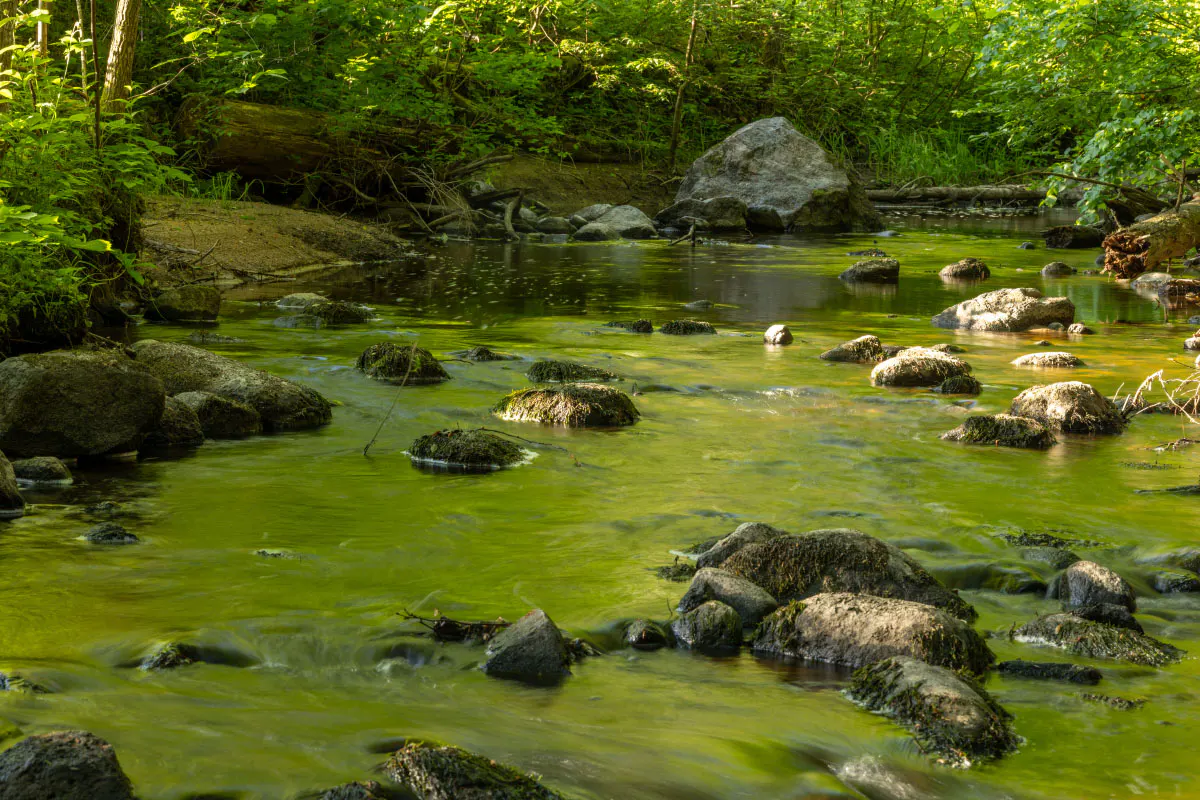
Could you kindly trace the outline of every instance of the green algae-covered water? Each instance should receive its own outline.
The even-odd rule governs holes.
[[[898,287],[847,287],[836,277],[873,238],[848,235],[687,248],[650,242],[581,246],[454,244],[413,262],[353,269],[317,280],[236,291],[227,299],[219,332],[244,341],[210,348],[314,387],[338,404],[332,425],[317,431],[212,443],[180,456],[78,469],[72,489],[28,493],[33,513],[0,529],[1,670],[19,672],[56,690],[52,695],[0,694],[0,716],[30,733],[69,726],[91,730],[114,744],[141,797],[152,800],[222,792],[231,797],[276,798],[364,777],[403,736],[443,740],[538,773],[554,788],[587,798],[1014,797],[1185,797],[1197,795],[1200,671],[1196,657],[1160,670],[1105,662],[1099,692],[1150,701],[1134,712],[1084,702],[1073,685],[991,676],[987,687],[1013,715],[1024,746],[1009,759],[963,772],[930,766],[903,730],[842,698],[847,672],[741,656],[716,659],[683,652],[615,650],[585,662],[558,688],[535,688],[482,675],[479,649],[421,639],[397,612],[512,619],[537,606],[574,634],[604,640],[623,618],[666,618],[686,587],[654,575],[677,551],[756,519],[793,531],[851,526],[900,545],[974,603],[997,657],[1066,661],[1068,654],[1008,641],[1008,628],[1057,607],[1040,596],[979,588],[986,564],[1037,570],[994,535],[1012,529],[1054,529],[1111,546],[1079,553],[1117,568],[1140,590],[1139,618],[1151,635],[1200,653],[1200,595],[1156,595],[1146,559],[1198,541],[1199,499],[1134,491],[1196,482],[1200,447],[1160,453],[1148,448],[1196,431],[1174,416],[1142,415],[1121,437],[1069,438],[1046,453],[962,446],[937,439],[971,412],[999,412],[1023,387],[1064,377],[1088,381],[1108,395],[1163,367],[1186,375],[1186,313],[1169,320],[1154,302],[1098,274],[1044,280],[1037,270],[1053,259],[1088,269],[1097,251],[1019,250],[1046,219],[891,221],[904,236],[877,240],[903,267]],[[499,422],[487,413],[538,357],[570,358],[625,375],[624,387],[673,387],[635,396],[642,421],[619,431],[570,431]],[[1008,365],[1044,335],[963,333],[932,328],[930,316],[981,291],[1018,285],[1069,296],[1097,336],[1052,338],[1087,364],[1068,373],[1036,373]],[[893,345],[958,343],[986,389],[973,400],[869,386],[869,366],[825,363],[817,353],[868,332]],[[550,444],[527,465],[482,476],[416,470],[402,451],[414,437],[440,428],[483,424]],[[481,343],[528,360],[447,366],[451,382],[404,389],[368,458],[362,452],[398,392],[353,370],[356,354],[380,340],[417,343],[441,355]],[[273,297],[306,289],[371,304],[380,317],[370,324],[323,330],[278,328]],[[206,642],[251,654],[257,667],[198,665],[154,674],[122,666],[168,637]],[[118,502],[141,545],[102,549],[76,539],[93,522],[81,508],[102,499]],[[608,320],[708,319],[719,336],[636,335],[601,326]],[[943,286],[936,270],[967,255],[986,259],[994,277],[980,286]],[[760,333],[777,321],[789,324],[797,340],[789,347],[764,347]],[[145,324],[136,335],[184,342],[192,330]],[[700,298],[718,305],[701,313],[681,309]]]

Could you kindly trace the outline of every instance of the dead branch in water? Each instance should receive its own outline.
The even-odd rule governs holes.
[[[369,450],[375,443],[379,435],[392,413],[403,389],[411,373],[413,365],[415,362],[415,352],[417,348],[417,343],[415,339],[410,350],[408,363],[405,374],[402,379],[393,398],[392,402],[382,420],[371,440],[367,443],[363,450],[364,457],[368,456]]]
[[[422,617],[406,610],[398,612],[404,619],[415,621],[430,631],[433,637],[441,641],[455,641],[476,640],[487,642],[500,631],[510,626],[510,623],[500,618],[494,621],[465,621],[455,620],[440,614],[435,610],[436,617]]]

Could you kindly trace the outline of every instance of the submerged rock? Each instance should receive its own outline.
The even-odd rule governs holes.
[[[1005,414],[996,415],[978,415],[969,417],[958,427],[941,435],[940,439],[967,443],[1031,449],[1046,449],[1057,443],[1057,439],[1049,428],[1037,420]]]
[[[619,328],[630,332],[647,334],[654,332],[653,323],[647,319],[640,319],[631,321],[614,321],[606,323],[605,327]]]
[[[966,361],[940,351],[919,347],[905,348],[896,355],[878,364],[871,372],[871,383],[875,386],[917,387],[922,386],[937,386],[948,378],[970,374],[972,368]]]
[[[741,647],[743,639],[742,631],[743,621],[735,609],[718,601],[710,600],[694,608],[672,622],[672,631],[678,645],[683,648],[706,652],[736,651]]]
[[[166,398],[162,415],[157,426],[147,433],[140,446],[142,449],[165,448],[176,446],[185,447],[193,447],[203,443],[205,436],[199,419],[192,407],[174,397]]]
[[[715,328],[708,322],[684,319],[686,320],[672,320],[663,324],[660,329],[660,333],[671,335],[683,335],[716,334]]]
[[[141,541],[138,537],[116,522],[102,522],[89,529],[82,537],[87,541],[94,544],[115,545],[133,544]]]
[[[840,274],[838,279],[848,282],[886,283],[898,281],[900,264],[898,260],[893,258],[876,258],[863,260],[855,263]]]
[[[1067,433],[1090,434],[1114,434],[1122,431],[1126,423],[1114,404],[1089,385],[1078,381],[1070,381],[1046,385],[1033,386],[1020,393],[1011,404],[1010,414],[1035,419],[1055,430]]]
[[[558,382],[564,383],[571,382],[616,380],[617,376],[608,370],[567,361],[542,360],[534,363],[527,372],[527,377],[535,383]]]
[[[1127,661],[1131,663],[1150,666],[1162,666],[1181,660],[1185,652],[1173,646],[1136,632],[1082,619],[1070,613],[1060,613],[1037,618],[1014,631],[1013,638],[1021,642],[1054,646],[1078,655]]]
[[[466,360],[474,362],[486,362],[516,360],[517,356],[496,352],[485,346],[477,346],[461,353],[462,357]]]
[[[869,595],[835,592],[818,594],[803,601],[792,602],[763,620],[756,632],[753,648],[758,653],[858,667],[892,656],[907,655],[938,666],[984,674],[995,659],[983,639],[964,621],[928,604]]]
[[[13,466],[0,451],[0,520],[17,518],[24,515],[25,507],[24,499],[20,494]]]
[[[1136,602],[1133,588],[1117,573],[1092,561],[1077,561],[1065,570],[1050,587],[1049,598],[1057,598],[1068,608],[1075,608],[1097,604],[1111,604],[1123,606],[1132,612],[1136,610]]]
[[[696,572],[687,591],[679,603],[678,610],[684,614],[711,600],[715,600],[731,607],[737,612],[744,626],[753,626],[780,605],[769,593],[749,580],[718,569],[704,568]]]
[[[641,416],[629,396],[617,389],[599,384],[585,383],[570,383],[558,387],[530,388],[516,391],[503,398],[493,409],[493,413],[500,418],[509,421],[534,422],[572,427],[608,427],[633,425]]]
[[[275,431],[309,428],[327,424],[331,419],[331,405],[316,391],[233,360],[189,345],[148,340],[143,340],[132,344],[139,366],[161,380],[171,395],[195,391],[207,392],[248,404],[260,414],[265,431]]]
[[[643,619],[637,619],[630,623],[624,630],[623,639],[629,646],[641,650],[654,650],[672,646],[673,638],[669,629],[654,621]]]
[[[481,469],[496,469],[520,463],[525,457],[525,451],[510,440],[490,432],[481,430],[448,429],[439,431],[419,437],[408,447],[408,455],[415,461],[423,461],[459,467]]]
[[[15,456],[88,456],[135,450],[145,435],[158,424],[166,400],[162,381],[125,356],[110,352],[56,351],[9,358],[0,363],[0,450]]]
[[[6,800],[135,800],[130,780],[123,772],[111,744],[85,731],[61,731],[28,737],[0,754],[0,796]]]
[[[999,663],[996,668],[1000,673],[1027,678],[1064,681],[1084,685],[1097,685],[1102,678],[1100,671],[1093,667],[1057,662],[1032,662],[1018,659]]]
[[[764,523],[752,522],[741,524],[731,533],[715,542],[698,556],[696,566],[701,569],[719,567],[731,556],[746,545],[770,540],[786,534],[786,532]]]
[[[1083,693],[1078,696],[1085,701],[1106,705],[1117,710],[1134,710],[1142,707],[1148,701],[1145,699],[1132,699],[1089,693]]]
[[[1066,297],[1044,298],[1041,292],[1031,288],[1012,288],[989,292],[947,308],[932,319],[936,327],[956,329],[1017,332],[1037,327],[1043,327],[1055,321],[1068,326],[1074,321],[1075,308],[1072,302]]]
[[[535,778],[488,758],[454,747],[422,742],[408,742],[385,762],[381,770],[388,778],[404,787],[422,800],[565,800],[564,796],[541,785]]]
[[[880,340],[875,335],[865,335],[856,339],[846,342],[820,354],[819,358],[829,361],[849,363],[861,363],[878,361],[884,353]]]
[[[769,327],[764,334],[763,338],[764,344],[777,345],[785,345],[790,344],[795,340],[788,326],[781,324],[777,324]]]
[[[562,634],[543,610],[535,609],[492,637],[487,644],[486,657],[482,669],[490,676],[538,684],[555,684],[570,675],[570,657]]]
[[[1071,368],[1084,366],[1084,362],[1073,354],[1066,352],[1038,352],[1025,355],[1013,360],[1011,364],[1017,367],[1027,367],[1048,369],[1053,368]]]
[[[970,375],[956,375],[945,379],[941,384],[936,387],[935,391],[945,394],[955,394],[978,395],[982,390],[982,386],[978,380]]]
[[[1193,593],[1200,592],[1200,578],[1194,574],[1162,570],[1154,573],[1152,577],[1152,582],[1155,590],[1162,594]]]
[[[1051,569],[1058,570],[1064,569],[1081,560],[1078,556],[1068,550],[1055,547],[1035,546],[1022,549],[1022,556],[1025,560],[1035,562],[1047,564]]]
[[[975,610],[956,594],[943,586],[917,562],[898,548],[859,531],[847,529],[823,529],[801,534],[791,534],[744,546],[724,561],[722,569],[745,578],[762,587],[780,602],[799,600],[824,592],[852,592],[913,601],[939,607],[964,620],[974,620]]]
[[[990,277],[990,270],[984,261],[976,258],[965,258],[955,263],[945,266],[939,273],[940,278],[947,281],[960,280],[984,280]]]
[[[221,292],[216,286],[190,285],[168,289],[146,303],[144,315],[147,320],[158,321],[213,321],[217,319],[221,304]]]
[[[259,662],[254,656],[227,646],[204,645],[181,641],[167,641],[155,645],[135,666],[144,671],[158,671],[174,669],[200,663],[242,668],[254,666]]]
[[[402,382],[406,385],[422,385],[435,384],[450,379],[449,375],[439,361],[427,350],[414,346],[409,346],[387,342],[381,342],[368,347],[357,359],[356,368],[371,377],[391,382]]]
[[[258,412],[248,404],[207,392],[196,391],[179,393],[173,399],[191,408],[198,420],[204,436],[211,439],[236,439],[258,434],[263,430],[262,420]]]
[[[45,456],[12,461],[12,469],[17,481],[34,485],[68,485],[73,483],[73,476],[66,464],[57,458]],[[0,452],[0,460],[4,456]],[[4,503],[0,499],[0,507]]]
[[[977,682],[949,670],[908,657],[894,657],[857,670],[847,695],[871,710],[887,714],[912,731],[924,752],[935,754],[942,760],[957,766],[970,766],[973,761],[1000,757],[1017,749],[1019,741],[1011,726],[1011,715],[999,706]]]

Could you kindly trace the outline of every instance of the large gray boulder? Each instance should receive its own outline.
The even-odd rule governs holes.
[[[741,524],[731,533],[717,541],[713,546],[698,556],[696,566],[701,569],[719,567],[732,555],[746,545],[767,541],[787,533],[765,523],[751,522]]]
[[[131,782],[123,772],[111,745],[90,733],[79,731],[63,731],[28,737],[0,754],[0,800],[134,800]]]
[[[716,600],[729,606],[737,612],[744,626],[755,625],[780,605],[766,590],[746,579],[718,569],[704,568],[696,572],[687,591],[679,603],[678,610],[684,614],[711,600]]]
[[[687,172],[676,196],[676,202],[731,197],[740,200],[747,206],[748,224],[753,229],[774,229],[798,228],[829,229],[878,228],[879,218],[862,189],[816,142],[799,133],[789,121],[780,116],[756,121],[738,130],[696,160]]]
[[[876,365],[870,375],[871,384],[877,386],[917,387],[938,386],[949,378],[969,375],[972,369],[966,361],[938,350],[920,347],[905,348],[894,356]]]
[[[944,328],[989,331],[1016,332],[1049,325],[1056,322],[1068,327],[1074,321],[1075,307],[1069,299],[1064,297],[1046,298],[1034,288],[1011,288],[988,292],[950,307],[934,317],[932,321],[935,326]]]
[[[217,287],[209,285],[189,285],[166,290],[147,303],[144,314],[147,320],[162,321],[213,321],[217,319],[221,304],[221,293]]]
[[[1009,414],[1036,419],[1054,430],[1066,433],[1092,434],[1103,433],[1120,433],[1126,425],[1125,420],[1113,403],[1088,384],[1077,381],[1070,381],[1046,385],[1033,386],[1017,395],[1012,402]]]
[[[241,402],[255,409],[261,417],[264,429],[271,432],[315,427],[326,424],[331,420],[331,404],[314,390],[205,350],[187,345],[143,339],[132,346],[138,365],[160,380],[170,395],[191,392],[207,392]]]
[[[570,657],[562,634],[543,610],[535,609],[493,637],[488,644],[483,669],[488,675],[538,684],[555,684],[570,674]]]
[[[1,451],[0,453],[0,520],[11,519],[23,516],[25,507],[25,503],[19,491],[14,470],[11,464]]]
[[[654,219],[655,224],[661,227],[679,228],[686,231],[694,224],[698,230],[713,232],[733,232],[746,230],[748,209],[745,202],[735,197],[714,197],[706,200],[691,198],[679,200],[657,214]]]
[[[1132,586],[1114,571],[1091,561],[1077,561],[1063,571],[1051,585],[1048,594],[1051,599],[1058,598],[1068,608],[1079,608],[1096,604],[1110,604],[1122,606],[1132,612],[1136,610],[1135,594]]]
[[[79,457],[134,450],[157,424],[163,412],[165,397],[163,382],[126,357],[112,352],[57,351],[11,358],[0,363],[0,449],[13,456],[42,456]]]
[[[886,714],[912,731],[923,752],[935,755],[939,761],[956,766],[967,767],[975,760],[997,758],[1017,749],[1019,738],[1011,728],[1011,716],[998,705],[978,683],[943,667],[933,666],[913,658],[900,656],[886,659],[856,672],[847,695],[870,710]]]
[[[807,659],[854,667],[863,666],[891,656],[907,655],[935,665],[983,674],[995,659],[983,639],[966,622],[928,604],[862,594],[836,592],[819,594],[781,608],[763,621],[757,630],[753,647],[756,652],[782,657]]]
[[[564,796],[543,786],[533,777],[494,760],[455,747],[417,741],[410,741],[387,760],[381,769],[387,777],[421,800],[565,800]]]
[[[630,239],[647,239],[657,237],[657,231],[651,219],[639,209],[630,205],[620,205],[612,207],[595,220],[595,224],[607,226],[616,232],[621,238]]]
[[[942,608],[960,619],[973,620],[977,614],[971,606],[942,584],[913,559],[898,548],[859,531],[848,529],[823,529],[801,534],[791,534],[744,546],[724,561],[721,569],[745,578],[760,586],[780,602],[804,599],[820,593],[835,592],[865,593],[882,597],[908,600]]]

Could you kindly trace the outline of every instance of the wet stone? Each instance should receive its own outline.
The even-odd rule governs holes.
[[[408,447],[408,454],[413,461],[470,469],[497,469],[518,464],[525,458],[525,451],[509,439],[487,431],[477,430],[447,429],[419,437]]]
[[[1167,571],[1158,571],[1153,576],[1153,585],[1156,591],[1163,594],[1188,593],[1195,593],[1200,592],[1200,577],[1190,573]]]
[[[141,540],[122,526],[113,522],[104,522],[90,528],[83,536],[85,540],[93,544],[114,545],[135,544]]]
[[[5,800],[134,800],[131,782],[122,770],[111,744],[85,731],[62,731],[28,737],[0,754],[0,796]]]
[[[1033,662],[1018,659],[999,663],[996,668],[1000,673],[1025,678],[1062,681],[1086,685],[1096,685],[1102,678],[1101,672],[1094,667],[1058,662]]]
[[[715,328],[708,322],[684,319],[668,321],[661,326],[660,332],[669,335],[709,335],[716,334]]]
[[[743,624],[740,616],[733,608],[717,601],[708,601],[682,615],[672,623],[672,631],[678,645],[682,648],[715,653],[735,651],[741,648],[743,637],[742,632]]]
[[[641,333],[646,334],[654,332],[653,323],[647,319],[640,319],[631,321],[614,321],[606,323],[605,327],[610,327],[622,329],[634,333]]]
[[[382,342],[370,346],[358,357],[356,368],[373,378],[406,385],[418,385],[435,384],[450,379],[449,375],[439,361],[427,350],[414,346],[399,345],[391,342]]]
[[[607,381],[614,380],[618,377],[612,372],[604,369],[568,361],[541,360],[534,363],[527,372],[527,378],[536,383],[556,382],[561,383],[587,381]]]
[[[67,485],[73,483],[73,477],[67,465],[57,458],[47,456],[16,460],[12,462],[13,471],[18,482],[34,485]]]
[[[638,619],[629,624],[625,629],[623,639],[630,647],[641,650],[654,650],[672,646],[673,638],[669,629],[652,620]]]
[[[409,742],[391,756],[382,767],[382,772],[390,779],[423,800],[565,800],[564,796],[543,786],[533,777],[488,758],[454,747],[422,742]]]

